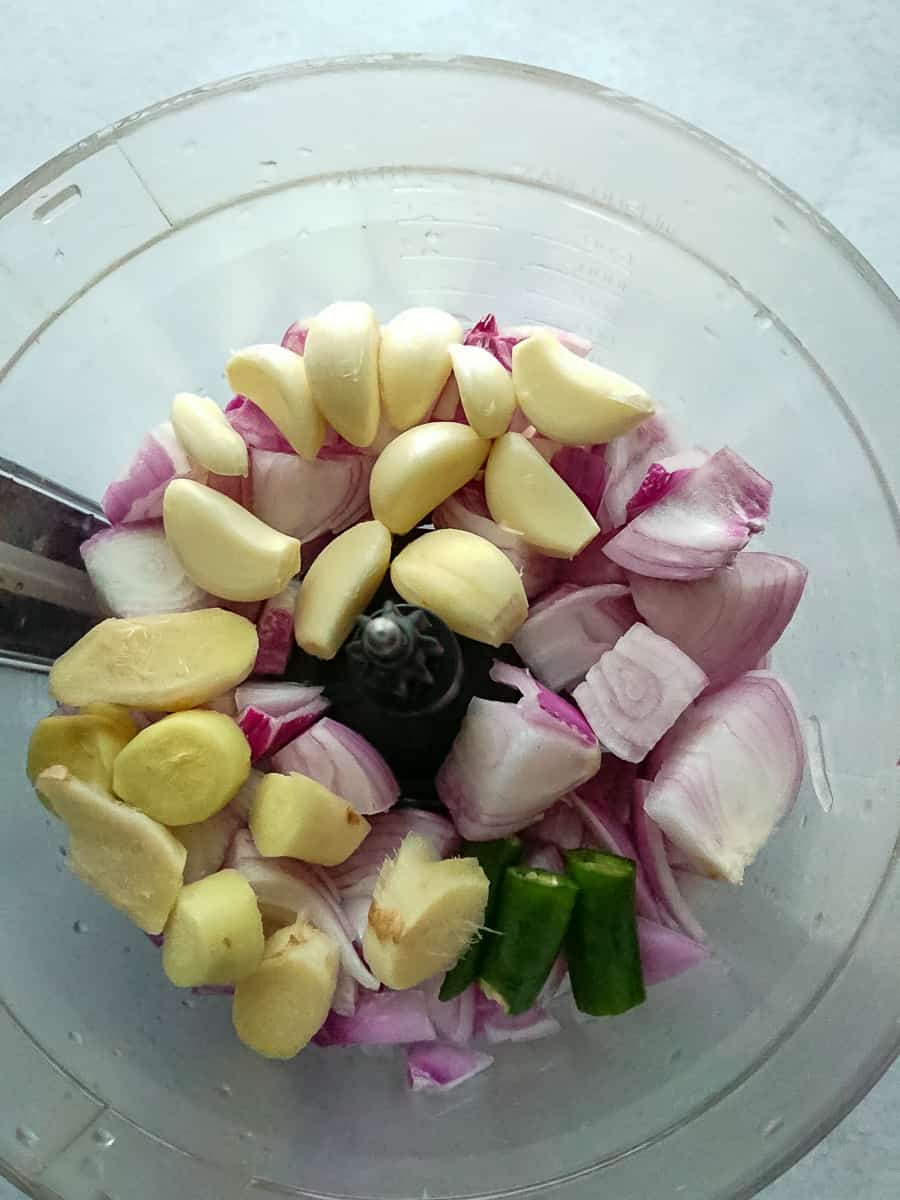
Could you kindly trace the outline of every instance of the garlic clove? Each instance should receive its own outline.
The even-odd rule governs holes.
[[[233,601],[263,600],[277,595],[300,570],[300,542],[268,526],[230,498],[192,480],[180,479],[169,485],[164,496],[163,515],[166,538],[191,580],[214,595]]]
[[[315,459],[325,437],[326,427],[320,411],[314,404],[304,357],[276,344],[256,344],[235,353],[225,366],[229,385],[235,393],[245,396],[265,412],[298,454],[308,460]]]
[[[452,315],[439,309],[423,307],[404,310],[382,327],[379,360],[382,403],[391,425],[399,431],[404,431],[424,420],[432,409],[449,376],[451,368],[450,349],[462,341],[462,326]]]
[[[506,432],[516,406],[515,394],[511,376],[488,349],[477,346],[451,346],[450,351],[454,375],[467,420],[478,435],[485,438],[496,438]]]
[[[191,460],[207,470],[221,475],[247,477],[249,470],[247,446],[242,438],[229,424],[224,413],[211,398],[188,393],[178,393],[173,400],[171,422],[179,441]]]
[[[432,422],[409,429],[395,437],[377,458],[370,479],[370,498],[373,515],[394,533],[406,533],[430,512],[475,475],[486,459],[491,444],[467,426],[453,422]]]
[[[307,572],[297,596],[294,618],[294,631],[297,644],[308,653],[325,660],[333,659],[351,631],[355,620],[366,608],[380,585],[388,568],[392,544],[390,531],[377,520],[358,524],[342,533],[321,552]]]
[[[637,384],[618,374],[582,358],[561,344],[551,331],[543,330],[518,343],[512,351],[512,378],[517,402],[527,418],[538,431],[566,445],[585,445],[606,443],[626,433],[653,414],[654,406],[646,392]]]
[[[528,603],[518,571],[498,547],[477,535],[461,530],[443,529],[424,534],[402,550],[391,566],[391,579],[395,588],[406,601],[434,612],[453,632],[496,647],[510,640],[528,615]]]
[[[492,518],[506,528],[519,534],[530,544],[549,556],[570,559],[580,552],[600,531],[597,523],[579,498],[524,436],[508,432],[495,442],[485,471],[485,494]]]
[[[378,366],[380,331],[374,312],[368,304],[357,302],[338,302],[327,307],[311,320],[303,357],[314,403],[324,418],[345,440],[364,449],[372,444],[378,431],[381,407],[380,402]]]

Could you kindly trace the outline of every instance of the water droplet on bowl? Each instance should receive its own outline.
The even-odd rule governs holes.
[[[116,1140],[115,1136],[109,1131],[99,1127],[93,1134],[93,1140],[100,1148],[107,1149],[114,1145]]]
[[[25,1126],[19,1126],[16,1130],[16,1138],[19,1143],[29,1149],[33,1149],[38,1144],[40,1139],[38,1134],[31,1129]]]
[[[765,310],[761,309],[754,314],[753,321],[759,331],[764,332],[772,328],[773,324],[771,315]]]
[[[250,1130],[244,1130],[241,1135],[242,1140],[249,1141],[255,1140],[255,1133]]]
[[[768,1138],[780,1130],[784,1124],[784,1119],[780,1117],[770,1120],[762,1126],[761,1131],[763,1137]]]
[[[84,1044],[84,1039],[82,1034],[77,1031],[70,1031],[68,1035],[69,1040],[76,1045],[81,1046]]]
[[[54,259],[56,262],[60,262],[64,261],[65,257],[65,252],[61,248],[57,248],[54,253]]]
[[[223,1083],[218,1086],[217,1090],[220,1094],[226,1097],[231,1097],[233,1093],[231,1085]]]
[[[84,921],[79,919],[74,922],[72,927],[74,932],[77,934],[86,934],[89,930],[89,925]]]

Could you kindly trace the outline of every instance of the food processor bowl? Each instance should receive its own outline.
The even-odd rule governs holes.
[[[29,727],[50,708],[41,662],[7,653],[0,668],[2,817],[0,888],[0,1152],[7,1174],[33,1195],[77,1200],[271,1196],[349,1198],[563,1196],[708,1200],[750,1196],[824,1135],[893,1060],[900,1038],[897,734],[900,629],[897,491],[900,306],[882,280],[824,219],[752,163],[697,130],[640,102],[577,79],[499,61],[390,57],[303,64],[226,82],[167,101],[69,149],[0,199],[0,456],[93,502],[180,389],[229,398],[222,368],[233,347],[279,338],[286,325],[338,298],[367,298],[383,319],[409,305],[439,305],[469,322],[492,310],[505,322],[552,323],[593,339],[593,358],[640,381],[696,444],[733,446],[776,485],[769,532],[754,544],[806,562],[808,589],[773,664],[795,689],[810,751],[808,774],[796,806],[739,889],[695,879],[690,893],[716,954],[698,969],[651,989],[647,1004],[614,1020],[578,1020],[561,1000],[562,1036],[496,1048],[494,1068],[443,1096],[406,1091],[402,1053],[311,1048],[286,1065],[259,1060],[233,1037],[228,998],[195,996],[167,984],[156,947],[66,870],[64,829],[36,802],[23,773]]]

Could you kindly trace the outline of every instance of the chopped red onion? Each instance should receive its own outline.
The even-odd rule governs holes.
[[[624,760],[637,763],[643,759],[708,683],[705,673],[676,646],[640,623],[635,623],[588,671],[584,682],[574,689],[573,695],[602,745]]]
[[[225,407],[226,417],[230,425],[243,439],[249,449],[256,449],[292,455],[294,451],[290,444],[267,415],[256,405],[246,397],[238,394]]]
[[[185,846],[187,853],[183,874],[184,884],[191,884],[220,870],[226,860],[233,839],[242,826],[240,812],[230,804],[203,822],[179,828],[174,834]]]
[[[529,827],[527,832],[530,839],[549,844],[563,850],[578,848],[583,845],[584,827],[580,816],[574,805],[574,795],[566,795],[547,810],[539,822]],[[582,788],[591,785],[589,780]],[[598,778],[602,771],[594,778]]]
[[[297,772],[311,777],[342,798],[361,816],[385,812],[395,804],[400,794],[399,784],[383,757],[368,741],[349,727],[325,717],[285,746],[272,759],[273,769],[285,773]]]
[[[495,316],[489,313],[463,334],[463,345],[472,345],[486,348],[496,358],[507,371],[512,372],[512,350],[519,339],[508,334],[502,334],[499,330]]]
[[[638,766],[620,759],[609,751],[603,753],[601,770],[590,780],[579,786],[578,796],[595,806],[601,811],[610,814],[623,824],[630,820],[634,785]]]
[[[456,997],[448,1001],[440,1001],[439,992],[443,977],[439,975],[422,984],[421,989],[426,995],[429,1016],[438,1037],[459,1044],[466,1044],[473,1038],[475,1030],[477,984],[472,984]]]
[[[236,688],[235,697],[238,723],[250,746],[251,758],[255,761],[274,754],[311,727],[329,707],[330,703],[323,693],[323,687],[290,683],[264,683],[252,682]]]
[[[555,690],[571,690],[638,619],[628,588],[618,583],[584,588],[565,585],[551,592],[530,609],[527,619],[513,638],[513,645],[524,662],[546,686]]]
[[[527,848],[523,856],[523,865],[556,873],[565,873],[565,863],[561,852],[555,845],[544,843],[532,843]]]
[[[160,519],[162,515],[163,496],[168,485],[173,479],[187,477],[205,481],[206,473],[194,467],[180,444],[171,423],[167,422],[156,427],[147,434],[123,474],[109,485],[104,493],[101,504],[105,516],[113,526]]]
[[[724,447],[699,467],[682,473],[665,495],[643,511],[606,543],[605,554],[628,571],[659,578],[678,579],[699,579],[730,563],[753,535],[762,531],[768,516],[772,485],[732,450]]]
[[[570,560],[560,562],[559,578],[562,584],[583,587],[605,584],[628,584],[628,577],[623,569],[609,559],[604,552],[604,547],[609,538],[609,534],[600,534],[579,554]]]
[[[645,802],[646,813],[702,873],[740,884],[744,873],[795,800],[803,775],[804,743],[791,695],[785,684],[770,672],[752,671],[704,697],[687,712],[667,740],[664,756]]]
[[[455,376],[452,372],[437,399],[428,419],[436,421],[453,421],[459,423],[468,424]]]
[[[696,448],[691,448],[676,453],[650,465],[645,476],[636,492],[629,500],[626,507],[626,523],[631,521],[641,512],[666,496],[682,479],[686,474],[707,462],[710,456],[706,452]]]
[[[596,516],[599,511],[605,488],[608,473],[605,444],[595,446],[564,446],[554,452],[550,460],[551,466],[583,503],[592,516]]]
[[[257,623],[259,646],[253,674],[262,675],[284,675],[293,646],[294,611],[299,585],[299,581],[292,581],[284,591],[266,601]]]
[[[459,836],[451,822],[441,815],[414,808],[403,808],[373,816],[370,822],[370,832],[355,852],[342,863],[329,869],[329,877],[345,902],[351,897],[371,897],[377,875],[385,860],[395,854],[408,834],[413,833],[428,840],[442,859],[452,855],[459,847]]]
[[[358,983],[342,965],[338,972],[336,987],[331,1002],[331,1011],[341,1016],[349,1017],[355,1015],[359,1000],[360,993]]]
[[[535,599],[550,587],[559,569],[560,561],[541,554],[518,534],[504,528],[490,518],[486,503],[483,484],[473,481],[455,493],[434,510],[431,518],[436,528],[455,528],[476,534],[493,543],[508,557],[519,573],[528,598]]]
[[[271,527],[305,542],[327,533],[338,533],[363,519],[369,511],[369,480],[373,459],[364,455],[345,455],[308,461],[292,453],[288,454],[262,449],[251,449],[253,483],[253,513]]]
[[[381,985],[368,969],[354,946],[356,934],[342,909],[339,898],[323,871],[311,865],[287,858],[264,858],[260,856],[248,830],[240,830],[233,839],[227,859],[228,865],[242,874],[251,885],[261,905],[294,913],[334,940],[338,947],[342,966],[362,988],[377,990]]]
[[[585,843],[636,862],[635,903],[637,913],[655,921],[662,921],[662,913],[647,879],[643,864],[631,837],[623,824],[596,804],[576,794],[575,803],[585,823],[586,833]]]
[[[615,528],[625,524],[627,503],[637,491],[652,464],[680,450],[679,440],[664,416],[657,413],[640,424],[634,429],[609,443],[606,452],[608,479],[603,499],[601,525],[605,528]]]
[[[632,811],[632,829],[635,845],[643,871],[658,903],[664,923],[676,927],[696,942],[706,942],[706,934],[684,897],[672,870],[667,854],[665,840],[659,828],[646,814],[644,805],[651,786],[647,780],[636,780],[634,788],[634,801]]]
[[[556,800],[591,777],[599,767],[600,755],[596,740],[580,714],[570,703],[539,685],[526,670],[495,662],[490,677],[522,693],[517,704],[473,698],[449,755],[437,774],[438,795],[450,811],[462,836],[471,840],[497,839],[519,831],[539,818]]]
[[[561,1030],[559,1021],[540,1007],[536,1007],[515,1016],[505,1013],[499,1005],[494,1005],[495,1012],[481,1014],[481,1030],[489,1043],[516,1042],[534,1041],[559,1034]]]
[[[389,1045],[406,1044],[436,1040],[436,1032],[429,1016],[426,997],[420,989],[393,991],[385,989],[377,992],[364,992],[359,995],[355,1012],[351,1015],[342,1015],[332,1010],[313,1040],[318,1046]]]
[[[448,1043],[426,1042],[411,1046],[407,1052],[407,1072],[408,1084],[412,1091],[432,1091],[445,1092],[469,1080],[492,1065],[494,1059],[488,1054]]]
[[[738,555],[734,562],[705,579],[690,581],[661,580],[638,575],[632,577],[634,603],[646,622],[656,632],[678,646],[706,672],[712,686],[718,687],[760,663],[788,625],[803,594],[808,570],[791,558],[749,551]]]
[[[286,329],[281,341],[281,346],[286,348],[299,355],[303,355],[310,324],[310,319],[302,319],[294,322]]]
[[[81,545],[80,550],[87,573],[104,608],[115,617],[130,617],[191,611],[210,606],[211,597],[191,581],[167,541],[160,522],[114,526],[100,531]]]
[[[646,986],[651,986],[679,975],[711,957],[708,947],[697,942],[680,932],[639,916],[636,923],[644,982]]]
[[[209,488],[222,494],[248,510],[252,508],[252,483],[249,473],[245,476],[227,476],[209,472],[206,479],[206,483]]]

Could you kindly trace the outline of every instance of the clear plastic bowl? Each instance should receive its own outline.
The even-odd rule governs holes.
[[[406,1092],[401,1057],[312,1049],[287,1066],[264,1063],[235,1042],[226,999],[190,999],[165,983],[152,945],[67,873],[60,830],[30,795],[21,763],[30,725],[49,707],[43,674],[0,669],[3,732],[0,971],[0,1149],[8,1172],[35,1195],[80,1200],[265,1195],[389,1198],[534,1195],[715,1198],[749,1196],[821,1138],[886,1068],[898,1049],[900,888],[897,875],[898,555],[896,506],[900,332],[898,302],[874,272],[820,216],[741,156],[658,110],[576,79],[493,61],[384,58],[305,65],[232,81],[166,102],[72,148],[0,199],[0,444],[3,454],[93,499],[180,388],[227,398],[222,366],[230,347],[277,337],[289,322],[337,298],[367,297],[384,317],[409,304],[441,305],[470,320],[491,309],[507,320],[555,323],[594,339],[594,356],[642,381],[700,444],[731,443],[777,485],[767,548],[803,558],[811,584],[774,664],[795,686],[811,736],[811,776],[790,818],[739,889],[701,884],[695,899],[719,957],[692,974],[654,989],[646,1006],[614,1021],[567,1022],[560,1039],[498,1048],[495,1069],[443,1098]]]

